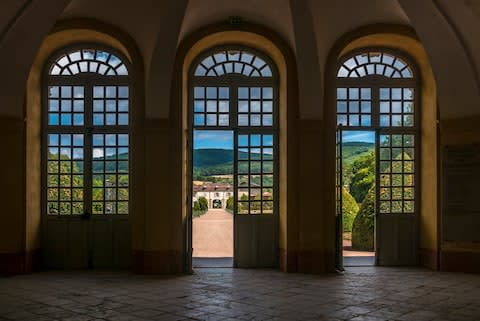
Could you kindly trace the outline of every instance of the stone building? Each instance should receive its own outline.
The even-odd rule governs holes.
[[[230,185],[222,184],[207,184],[203,185],[193,185],[193,196],[192,198],[193,202],[197,201],[199,197],[204,197],[207,199],[209,208],[220,208],[225,209],[227,205],[227,201],[233,194],[232,189]]]

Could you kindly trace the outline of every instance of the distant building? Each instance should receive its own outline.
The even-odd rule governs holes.
[[[194,184],[193,189],[193,202],[197,201],[202,196],[207,199],[209,208],[221,208],[226,209],[227,201],[229,197],[233,196],[233,190],[231,185],[227,184],[222,184],[206,183],[201,185]]]
[[[197,201],[202,196],[207,199],[209,208],[226,208],[228,198],[234,196],[232,186],[229,184],[218,184],[207,182],[194,181],[193,188],[193,202]],[[247,187],[238,189],[238,195],[239,199],[244,195],[248,196],[253,199],[257,197],[260,193],[260,189],[258,189],[258,194],[253,188],[251,196]],[[271,192],[263,192],[263,199],[271,199],[272,195]],[[241,188],[244,184],[240,184]]]

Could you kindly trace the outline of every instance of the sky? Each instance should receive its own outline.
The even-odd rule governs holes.
[[[195,149],[233,149],[233,131],[218,131],[198,130],[194,130],[194,140],[193,144]],[[343,135],[342,142],[362,142],[375,143],[375,131],[343,131]]]
[[[347,130],[343,131],[342,141],[343,143],[348,142],[360,142],[375,143],[375,132],[373,131],[345,131]]]
[[[233,149],[233,131],[214,131],[198,130],[194,130],[194,141],[193,143],[194,149]]]

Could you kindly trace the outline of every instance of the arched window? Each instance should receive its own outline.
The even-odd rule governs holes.
[[[85,217],[92,215],[115,214],[129,214],[129,136],[130,118],[129,65],[127,60],[110,49],[99,48],[95,46],[82,46],[75,48],[68,48],[54,55],[47,66],[44,78],[44,132],[44,158],[45,211],[48,217],[81,215]]]
[[[337,77],[340,78],[359,78],[371,75],[377,75],[389,78],[413,78],[412,69],[400,58],[391,54],[379,51],[371,51],[369,52],[364,52],[350,57],[342,62],[342,64],[338,70]]]
[[[267,58],[250,49],[231,47],[225,47],[212,50],[200,56],[192,71],[192,90],[193,94],[191,111],[193,130],[232,130],[234,134],[235,148],[234,165],[235,183],[234,195],[236,202],[235,211],[239,214],[273,214],[276,208],[273,196],[266,198],[262,197],[266,192],[270,195],[275,195],[276,185],[276,154],[278,119],[278,92],[277,78],[274,74],[272,65]]]
[[[372,244],[376,238],[377,248],[382,247],[377,260],[380,264],[409,264],[415,260],[415,254],[411,249],[408,255],[398,254],[402,256],[395,262],[387,252],[394,253],[394,237],[404,238],[404,248],[415,248],[418,237],[414,232],[418,221],[418,181],[417,164],[419,153],[419,105],[418,101],[419,93],[418,78],[414,72],[415,68],[409,60],[400,53],[387,49],[371,49],[367,48],[348,54],[340,59],[337,71],[336,89],[337,157],[337,211],[342,217],[342,189],[349,189],[344,180],[349,170],[343,172],[346,162],[341,156],[348,143],[350,143],[350,152],[354,152],[352,148],[358,148],[357,152],[368,144],[373,150],[374,182],[370,191],[365,197],[375,203],[371,205],[376,221],[374,238],[372,225]]]
[[[231,49],[229,50],[220,50],[204,58],[197,66],[195,70],[195,76],[207,76],[211,77],[234,73],[250,77],[272,77],[272,70],[268,63],[260,57],[248,51]]]

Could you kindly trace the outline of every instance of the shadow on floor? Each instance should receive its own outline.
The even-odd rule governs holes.
[[[193,268],[233,268],[233,258],[231,257],[212,258],[198,257],[194,257],[196,258],[192,258],[192,264]]]

